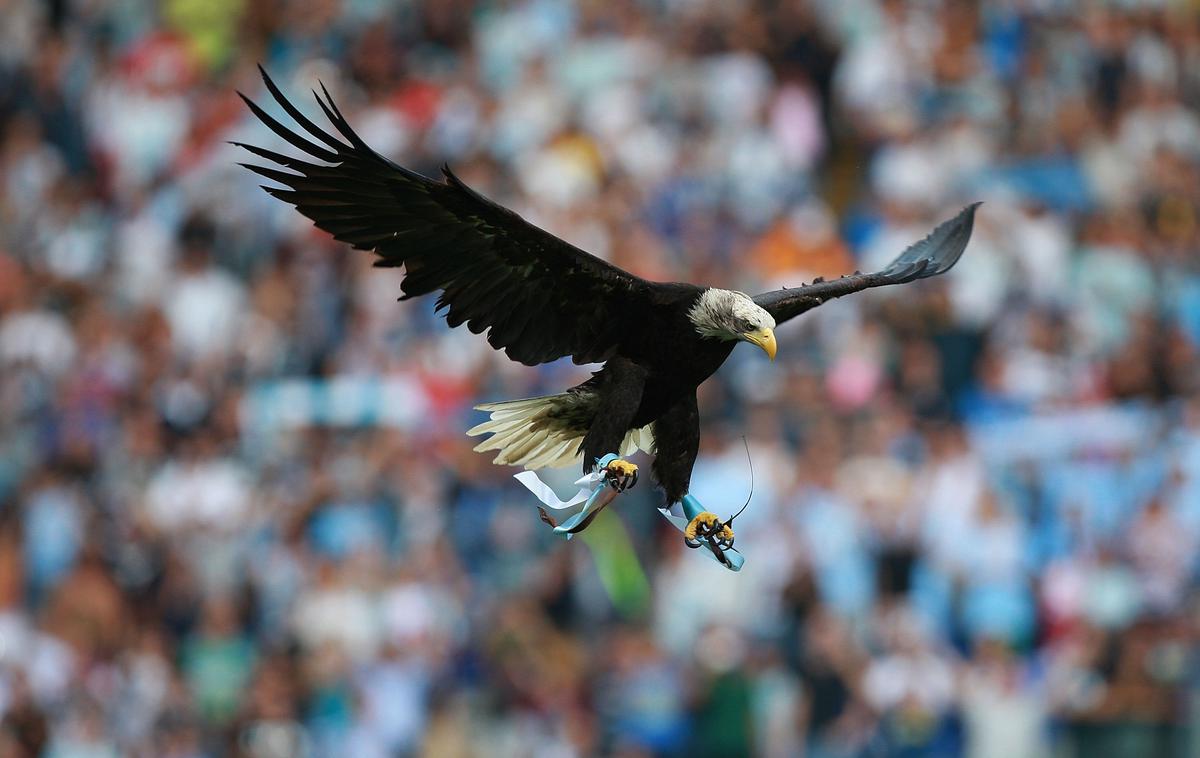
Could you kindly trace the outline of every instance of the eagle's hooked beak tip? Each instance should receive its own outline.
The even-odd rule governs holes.
[[[772,329],[764,327],[764,328],[755,332],[747,333],[745,339],[761,348],[767,355],[771,361],[775,360],[777,349],[777,343],[776,338]]]

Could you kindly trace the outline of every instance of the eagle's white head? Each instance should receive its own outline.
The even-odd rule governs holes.
[[[711,288],[702,293],[688,314],[698,333],[704,336],[725,340],[743,340],[759,346],[773,360],[776,353],[776,340],[773,332],[776,322],[768,312],[756,304],[751,297],[742,292]]]

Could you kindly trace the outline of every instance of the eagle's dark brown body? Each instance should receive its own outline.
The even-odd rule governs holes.
[[[559,395],[482,406],[492,417],[470,433],[492,435],[477,448],[499,450],[496,461],[534,468],[582,458],[586,470],[605,453],[653,448],[655,473],[670,503],[686,494],[700,439],[695,389],[725,362],[740,337],[769,338],[769,354],[774,356],[775,340],[770,328],[832,298],[871,287],[906,282],[943,273],[957,262],[971,234],[974,204],[900,255],[887,269],[755,296],[683,284],[646,281],[597,258],[532,225],[469,188],[446,168],[441,182],[416,174],[377,154],[358,137],[326,92],[317,101],[339,137],[319,128],[286,99],[264,71],[264,83],[278,105],[300,128],[289,128],[247,99],[248,106],[278,137],[304,153],[303,159],[253,145],[240,145],[276,166],[246,166],[279,185],[263,189],[290,203],[322,229],[354,247],[375,252],[379,266],[404,268],[403,299],[439,292],[438,302],[451,326],[464,325],[515,360],[531,366],[569,356],[578,364],[605,363],[591,379]],[[752,335],[735,314],[708,314],[714,323],[697,323],[693,308],[713,291],[723,293],[761,316]],[[728,330],[715,323],[728,315]]]

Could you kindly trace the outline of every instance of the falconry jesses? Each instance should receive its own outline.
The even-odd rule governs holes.
[[[351,128],[326,91],[316,99],[341,138],[321,129],[291,104],[263,71],[266,88],[301,130],[286,127],[243,95],[248,107],[276,134],[307,155],[300,159],[251,145],[237,144],[284,169],[252,165],[246,167],[283,186],[263,189],[295,207],[334,238],[377,255],[376,266],[405,268],[402,300],[440,291],[437,303],[452,328],[464,324],[514,360],[530,366],[570,356],[576,364],[604,363],[590,379],[557,395],[480,405],[491,419],[469,430],[470,435],[490,434],[475,450],[496,452],[495,463],[534,469],[580,462],[586,472],[605,459],[603,475],[618,491],[636,482],[636,467],[622,458],[639,449],[655,454],[652,470],[669,503],[684,502],[691,532],[729,530],[713,514],[702,511],[687,491],[700,440],[696,390],[726,360],[738,342],[749,342],[775,358],[777,325],[834,298],[868,288],[942,275],[957,262],[971,235],[976,203],[903,252],[885,270],[756,295],[687,283],[661,283],[644,280],[567,243],[473,191],[446,168],[437,182],[404,168],[370,149]]]

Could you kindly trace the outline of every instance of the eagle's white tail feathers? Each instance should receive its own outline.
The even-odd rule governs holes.
[[[564,416],[573,415],[577,418],[594,399],[581,394],[563,393],[562,394],[479,405],[476,409],[490,412],[490,419],[467,431],[468,436],[491,435],[474,448],[477,452],[498,451],[493,463],[500,465],[518,465],[528,469],[565,466],[582,461],[582,455],[578,450],[587,430],[571,423]],[[639,450],[653,452],[654,441],[650,425],[627,432],[618,452],[622,456],[628,456]]]

